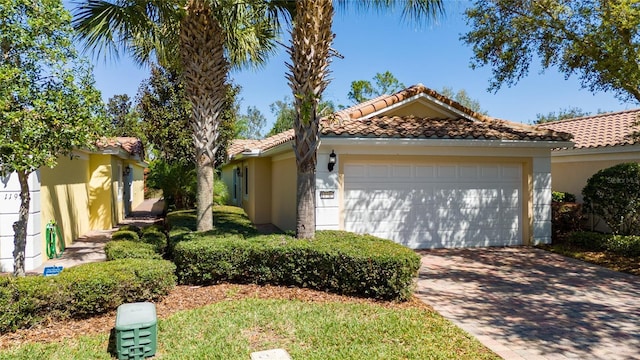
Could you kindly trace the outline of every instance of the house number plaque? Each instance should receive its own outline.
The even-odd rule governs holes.
[[[335,195],[335,191],[320,191],[320,199],[334,199]]]

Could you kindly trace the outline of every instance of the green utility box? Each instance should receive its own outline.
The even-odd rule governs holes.
[[[129,303],[120,305],[117,310],[115,330],[117,356],[118,360],[144,359],[155,355],[157,347],[157,320],[155,304],[147,302],[140,302],[138,303]]]

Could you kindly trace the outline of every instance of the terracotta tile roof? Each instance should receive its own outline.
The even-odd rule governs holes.
[[[548,130],[537,130],[532,127],[497,119],[481,121],[477,121],[461,118],[450,119],[430,118],[420,118],[412,116],[401,117],[395,116],[384,116],[363,119],[358,121],[347,121],[329,126],[322,129],[322,134],[326,136],[349,136],[395,138],[430,138],[453,139],[477,139],[500,140],[562,140]]]
[[[131,155],[139,155],[144,158],[144,152],[143,145],[140,139],[133,137],[114,137],[112,138],[103,138],[97,141],[96,145],[99,148],[105,149],[106,148],[121,148]]]
[[[227,152],[229,156],[234,156],[246,151],[257,150],[266,150],[287,142],[294,139],[294,129],[290,129],[262,140],[235,139],[228,147]]]
[[[637,143],[632,133],[640,131],[640,127],[636,126],[636,122],[640,121],[640,109],[635,109],[590,116],[564,120],[542,124],[538,128],[564,132],[573,134],[574,148],[591,148],[628,145]]]
[[[368,115],[420,94],[424,94],[432,97],[439,101],[456,109],[476,119],[482,119],[486,117],[479,113],[477,113],[453,100],[444,96],[429,88],[421,84],[417,84],[409,87],[394,94],[390,95],[384,95],[336,113],[342,120],[355,119],[361,118]]]
[[[570,134],[555,131],[548,129],[540,129],[527,125],[489,117],[475,112],[450,99],[445,97],[430,89],[418,84],[392,95],[385,95],[337,112],[320,120],[321,136],[344,136],[402,138],[432,138],[467,139],[532,140],[567,141],[571,138]],[[440,118],[419,118],[412,116],[375,116],[367,118],[367,116],[419,94],[426,94],[447,105],[469,116],[470,119],[461,117],[444,119]],[[294,139],[294,130],[291,129],[263,140],[234,140],[228,150],[228,155],[232,157],[249,150],[259,150],[264,151]]]

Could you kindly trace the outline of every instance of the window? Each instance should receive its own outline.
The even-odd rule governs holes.
[[[245,195],[248,195],[248,167],[245,167],[244,170],[244,175],[245,191]]]
[[[233,172],[233,199],[236,200],[237,198],[238,177],[237,167]]]

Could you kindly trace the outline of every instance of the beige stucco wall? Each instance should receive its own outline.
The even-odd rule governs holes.
[[[418,102],[413,102],[399,108],[395,108],[387,115],[398,116],[412,116],[429,118],[430,117],[440,118],[445,117],[442,112],[439,112]]]
[[[552,187],[554,191],[568,192],[576,195],[577,201],[582,203],[582,189],[586,186],[588,179],[600,170],[622,163],[629,162],[640,162],[640,152],[630,157],[626,156],[622,159],[618,154],[614,154],[595,156],[591,155],[563,157],[552,154],[552,166],[551,170],[552,176]]]
[[[272,188],[272,180],[271,176],[272,166],[270,158],[253,158],[248,160],[249,174],[249,210],[251,213],[250,217],[255,224],[266,224],[271,223],[271,210]]]
[[[271,164],[272,171],[271,176],[272,191],[271,212],[271,221],[274,225],[283,230],[295,230],[296,218],[296,163],[292,153],[274,158]]]
[[[241,206],[254,224],[265,224],[272,223],[271,204],[272,197],[271,158],[250,158],[241,161],[235,162],[225,165],[222,169],[221,179],[228,188],[230,196],[229,202],[234,205]],[[238,167],[241,169],[242,177],[237,178],[236,199],[234,199],[234,172]]]
[[[88,188],[90,163],[88,154],[77,155],[71,160],[69,156],[59,157],[58,162],[55,168],[44,167],[40,169],[41,179],[41,188],[42,234],[46,234],[46,225],[50,220],[54,220],[60,229],[62,238],[67,245],[91,229],[89,210],[89,193]],[[43,235],[42,244],[44,249],[47,241]]]

